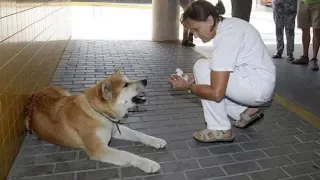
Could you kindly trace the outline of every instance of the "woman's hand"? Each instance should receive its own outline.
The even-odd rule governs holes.
[[[177,75],[174,74],[173,76],[172,74],[168,81],[172,88],[179,90],[188,90],[188,88],[190,84],[190,83],[185,80],[181,77]],[[189,81],[189,76],[188,79]]]
[[[191,84],[195,84],[195,80],[194,75],[193,73],[185,73],[181,76],[183,76],[187,75],[188,77],[188,78],[187,82]]]

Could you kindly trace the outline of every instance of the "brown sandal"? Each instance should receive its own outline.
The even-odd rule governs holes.
[[[233,141],[235,137],[230,129],[225,131],[221,130],[216,130],[204,129],[204,130],[197,132],[196,131],[193,135],[194,139],[200,142],[208,143],[217,142],[228,142]]]
[[[233,120],[232,125],[238,128],[245,128],[250,124],[254,122],[255,122],[260,119],[264,116],[263,111],[262,113],[259,109],[256,113],[251,116],[247,115],[248,114],[242,113],[240,115],[240,120],[236,121],[234,121]]]

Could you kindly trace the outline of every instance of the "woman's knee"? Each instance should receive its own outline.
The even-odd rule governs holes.
[[[193,71],[196,75],[197,74],[201,72],[202,73],[209,70],[210,63],[209,59],[200,59],[194,64]]]

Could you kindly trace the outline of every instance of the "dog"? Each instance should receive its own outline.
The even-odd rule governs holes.
[[[160,170],[160,165],[156,162],[125,151],[112,148],[108,146],[111,138],[140,142],[146,145],[152,146],[158,149],[163,148],[167,145],[167,141],[131,129],[125,126],[118,124],[123,117],[127,114],[129,109],[135,107],[138,103],[136,97],[147,87],[147,80],[130,81],[125,75],[121,75],[119,70],[110,76],[99,82],[92,87],[85,90],[82,94],[72,95],[67,91],[61,87],[49,86],[45,87],[38,93],[30,97],[26,110],[27,114],[26,121],[27,130],[34,134],[41,139],[50,143],[60,146],[83,149],[87,153],[91,160],[95,160],[109,163],[117,165],[127,165],[139,168],[147,173],[154,173]]]

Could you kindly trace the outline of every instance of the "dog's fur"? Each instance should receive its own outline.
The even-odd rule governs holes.
[[[34,108],[29,110],[33,112],[31,119],[27,117],[26,120],[27,128],[30,120],[32,124],[32,132],[41,139],[56,145],[83,149],[92,160],[97,160],[118,165],[131,165],[139,168],[148,173],[156,172],[160,169],[160,165],[156,162],[136,155],[128,152],[115,149],[108,146],[109,141],[113,138],[135,141],[158,148],[162,148],[166,146],[167,142],[165,140],[150,136],[133,130],[123,125],[119,125],[120,134],[114,122],[120,121],[128,111],[128,109],[137,105],[133,102],[132,98],[139,94],[147,85],[147,80],[135,81],[131,81],[126,77],[117,72],[93,86],[85,90],[83,94],[76,95],[72,95],[61,87],[56,87],[50,86],[46,87],[32,98],[30,104],[35,104]]]

